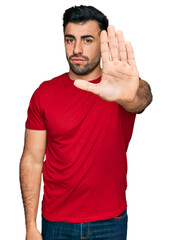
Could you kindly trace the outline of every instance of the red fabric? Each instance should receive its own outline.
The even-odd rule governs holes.
[[[126,175],[127,173],[127,163],[126,152],[132,134],[135,118],[135,114],[126,112],[121,106],[114,102],[109,102],[104,100],[92,93],[76,88],[73,84],[74,81],[69,78],[68,73],[67,73],[48,81],[43,82],[36,90],[32,96],[28,110],[28,117],[26,123],[26,128],[38,130],[47,130],[47,137],[46,160],[43,165],[44,194],[42,205],[42,214],[47,220],[54,221],[79,223],[93,221],[102,220],[115,217],[123,212],[127,208],[125,192],[127,185]],[[90,81],[93,83],[98,83],[100,78]]]

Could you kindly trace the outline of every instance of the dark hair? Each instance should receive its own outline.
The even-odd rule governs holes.
[[[66,26],[69,22],[78,23],[84,23],[90,20],[94,20],[97,21],[101,31],[103,30],[107,30],[108,24],[108,20],[106,16],[100,11],[92,6],[87,6],[82,5],[78,6],[72,7],[66,10],[63,16],[63,26],[64,32]]]

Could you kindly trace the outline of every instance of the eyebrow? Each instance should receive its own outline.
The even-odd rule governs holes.
[[[89,38],[89,37],[95,39],[95,37],[91,35],[84,35],[80,37],[82,38],[80,39]],[[75,36],[70,34],[66,34],[65,37],[66,39],[66,37],[75,38]]]

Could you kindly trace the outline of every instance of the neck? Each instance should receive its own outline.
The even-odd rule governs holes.
[[[91,72],[85,75],[79,75],[75,73],[70,69],[69,72],[69,74],[68,74],[71,80],[82,79],[88,81],[90,81],[96,79],[101,76],[102,72],[102,69],[100,67],[100,65],[98,66]]]

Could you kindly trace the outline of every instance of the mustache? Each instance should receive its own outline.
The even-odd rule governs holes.
[[[74,54],[76,55],[71,55],[69,58],[70,61],[72,58],[81,58],[88,61],[90,59],[88,57],[80,55],[78,55]]]

